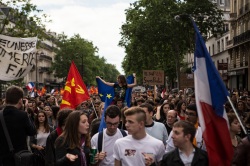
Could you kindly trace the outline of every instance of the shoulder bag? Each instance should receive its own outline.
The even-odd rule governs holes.
[[[22,150],[16,153],[15,154],[14,151],[14,149],[10,138],[9,133],[7,129],[3,115],[3,110],[1,110],[0,113],[0,119],[4,133],[6,137],[6,141],[7,140],[10,152],[12,153],[14,153],[14,157],[15,162],[15,166],[33,166],[33,156],[32,152],[31,152],[27,150]]]

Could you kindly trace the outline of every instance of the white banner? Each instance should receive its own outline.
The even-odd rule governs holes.
[[[35,64],[36,54],[36,49],[37,37],[29,38],[22,38],[10,37],[2,35],[0,35],[0,80],[9,81],[18,79],[23,77],[27,75]]]

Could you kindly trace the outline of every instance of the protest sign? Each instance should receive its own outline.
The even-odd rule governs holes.
[[[143,70],[143,84],[146,85],[164,85],[164,71],[162,70]]]
[[[0,35],[0,80],[8,81],[15,80],[22,78],[27,75],[35,64],[36,56],[37,53],[36,50],[37,37],[27,38],[21,38],[11,37],[3,35]]]

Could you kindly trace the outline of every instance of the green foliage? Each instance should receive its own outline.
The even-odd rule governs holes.
[[[45,25],[41,22],[48,22],[51,20],[47,20],[48,16],[46,14],[42,14],[42,11],[42,10],[37,9],[37,6],[32,4],[30,0],[12,0],[6,1],[0,0],[0,4],[2,12],[1,11],[0,28],[0,34],[1,34],[14,37],[33,37],[37,36],[39,39],[43,39],[44,37],[48,37],[45,33]],[[18,80],[6,82],[8,84],[23,85],[23,79],[18,79]],[[1,83],[5,83],[2,80]],[[39,15],[40,13],[43,15]],[[0,84],[0,88],[1,90],[1,86]]]
[[[1,24],[1,26],[0,33],[6,35],[16,37],[33,37],[37,36],[40,40],[41,39],[45,36],[45,27],[44,22],[50,22],[47,15],[42,13],[42,10],[39,10],[36,5],[32,4],[30,0],[14,0],[4,1],[0,0],[1,7],[5,8],[4,11],[5,16],[6,14],[6,18],[2,20],[0,20]],[[12,26],[8,25],[12,24]]]
[[[175,1],[171,0],[138,0],[130,5],[130,6],[126,11],[126,21],[121,28],[121,33],[122,37],[119,43],[119,45],[125,48],[126,55],[122,63],[125,73],[129,73],[136,72],[139,78],[138,81],[141,80],[143,70],[164,70],[166,75],[173,81],[176,77],[176,64],[178,68],[182,63],[183,55],[189,51],[192,51],[194,46],[194,31],[190,20],[182,19],[180,23],[175,20],[175,15],[186,14],[190,14],[195,20],[203,33],[207,35],[207,32],[217,33],[222,25],[221,12],[217,9],[215,5],[206,0],[202,1],[198,0]],[[204,15],[206,17],[200,17]]]
[[[101,58],[97,55],[98,49],[97,47],[94,47],[93,43],[84,39],[78,34],[73,36],[74,37],[68,38],[65,34],[61,34],[58,40],[57,44],[58,48],[56,51],[55,60],[53,64],[52,65],[52,69],[55,70],[55,76],[61,78],[66,78],[70,67],[71,61],[74,61],[77,67],[79,72],[83,77],[84,82],[88,85],[92,85],[96,84],[95,77],[98,76],[103,76],[106,80],[106,78],[110,80],[116,80],[116,78],[119,73],[115,67],[116,66],[106,63],[106,61],[102,56]]]

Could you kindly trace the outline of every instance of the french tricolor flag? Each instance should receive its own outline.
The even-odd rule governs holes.
[[[29,82],[26,87],[30,92],[34,87],[34,83],[33,82]]]
[[[233,151],[228,125],[228,121],[226,113],[223,106],[227,100],[228,92],[208,52],[203,39],[194,21],[192,20],[195,31],[196,37],[196,45],[194,54],[195,60],[193,69],[194,71],[195,86],[196,102],[198,113],[200,126],[201,126],[206,147],[208,153],[209,161],[209,166],[227,166],[231,165],[231,161],[233,157]]]

